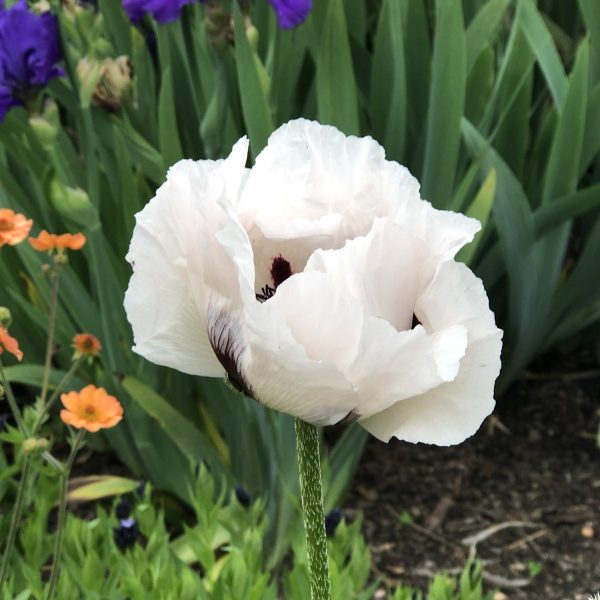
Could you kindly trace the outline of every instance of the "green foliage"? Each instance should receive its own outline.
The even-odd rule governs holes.
[[[486,593],[483,592],[482,581],[482,567],[477,563],[468,563],[458,579],[459,580],[444,573],[437,574],[429,586],[428,590],[425,595],[420,592],[409,587],[403,586],[395,590],[394,594],[390,598],[393,600],[492,600],[493,596],[492,592]]]
[[[227,488],[220,485],[205,467],[201,467],[189,491],[194,517],[173,533],[173,525],[167,522],[165,508],[161,508],[150,486],[127,494],[140,530],[137,539],[127,548],[117,545],[114,530],[120,526],[114,510],[115,500],[96,505],[88,503],[71,505],[65,531],[64,555],[57,591],[58,598],[111,599],[177,598],[237,600],[241,598],[275,600],[280,597],[292,600],[304,600],[310,596],[304,537],[301,526],[289,531],[293,546],[294,563],[276,571],[268,568],[262,541],[267,527],[263,501],[259,500],[245,508]],[[18,548],[5,592],[6,597],[43,599],[45,567],[52,555],[54,534],[39,536],[51,522],[58,491],[57,478],[54,470],[42,468],[28,495],[27,504],[30,508],[19,531]],[[361,518],[349,524],[342,520],[328,542],[333,600],[369,600],[381,584],[370,577],[370,552],[361,533]],[[490,596],[482,593],[480,565],[468,565],[458,580],[443,574],[435,576],[426,598],[430,600],[489,600]],[[394,600],[414,600],[423,598],[419,592],[404,585],[387,596]],[[8,487],[15,483],[3,468],[3,478],[0,482],[0,500],[7,501]],[[6,514],[0,521],[0,534],[5,536],[7,524]],[[5,456],[0,452],[0,466],[5,466]]]
[[[58,232],[82,229],[89,240],[81,256],[73,256],[61,279],[52,385],[57,383],[70,363],[69,342],[76,331],[95,333],[104,345],[99,368],[84,370],[74,387],[93,381],[119,397],[127,418],[105,438],[133,471],[189,503],[194,462],[208,461],[229,482],[236,481],[265,498],[269,524],[265,543],[272,566],[283,558],[289,541],[287,533],[297,519],[297,483],[292,418],[268,412],[215,381],[196,379],[147,363],[131,351],[131,332],[121,304],[130,272],[124,260],[136,213],[162,182],[169,164],[181,157],[216,158],[227,154],[236,139],[248,133],[253,157],[262,149],[274,127],[294,117],[320,118],[349,133],[372,134],[385,146],[388,157],[406,164],[423,184],[423,195],[436,206],[464,211],[481,219],[485,226],[475,243],[460,256],[482,277],[505,337],[501,392],[536,355],[599,325],[600,287],[596,262],[600,247],[600,41],[600,12],[594,0],[565,3],[524,0],[348,2],[317,0],[308,22],[292,32],[279,31],[268,3],[257,1],[246,15],[233,3],[233,33],[224,7],[188,5],[180,21],[163,26],[147,21],[134,28],[116,3],[101,0],[99,14],[89,9],[59,11],[67,76],[51,82],[45,104],[34,114],[14,108],[0,127],[0,203],[33,217],[36,227]],[[10,380],[36,386],[41,372],[50,286],[41,269],[45,259],[25,244],[1,250],[0,295],[14,313],[13,334],[20,340],[29,364],[6,369]],[[76,75],[79,60],[99,61],[127,54],[133,66],[131,88],[119,100],[120,109],[110,109],[95,97],[93,82]],[[347,430],[329,455],[327,504],[334,506],[347,486],[367,435],[356,426]],[[145,39],[151,31],[156,37],[158,58],[154,59]]]

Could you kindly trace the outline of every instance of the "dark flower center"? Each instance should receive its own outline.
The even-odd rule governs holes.
[[[290,262],[280,255],[273,258],[271,266],[270,273],[273,285],[267,284],[261,288],[261,293],[255,295],[260,302],[266,301],[274,295],[277,287],[293,274],[292,273]]]

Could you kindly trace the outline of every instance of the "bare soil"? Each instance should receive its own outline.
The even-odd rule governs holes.
[[[600,451],[596,445],[600,416],[600,369],[592,351],[568,359],[552,357],[540,361],[518,381],[499,402],[495,413],[475,436],[460,446],[445,448],[396,442],[386,444],[370,439],[347,502],[349,516],[359,509],[364,515],[364,532],[372,550],[374,574],[393,585],[401,581],[423,589],[434,571],[459,572],[470,555],[484,562],[486,588],[500,591],[495,598],[515,600],[584,600],[600,590]]]

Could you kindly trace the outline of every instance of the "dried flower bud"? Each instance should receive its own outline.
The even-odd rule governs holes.
[[[214,48],[218,50],[223,50],[232,44],[234,37],[231,13],[223,8],[218,0],[208,0],[205,5],[205,27],[209,38]]]
[[[121,107],[121,101],[123,96],[129,87],[132,79],[132,70],[129,58],[124,55],[114,59],[106,59],[102,64],[101,76],[96,88],[94,95],[94,100],[100,105],[112,111],[118,111]]]

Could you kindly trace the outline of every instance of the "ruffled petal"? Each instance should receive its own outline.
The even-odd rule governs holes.
[[[394,224],[390,219],[377,219],[369,233],[365,236],[349,241],[342,249],[325,251],[319,250],[312,255],[306,266],[307,271],[316,270],[326,272],[338,287],[346,290],[359,301],[369,316],[387,320],[398,332],[411,328],[417,295],[429,282],[433,276],[436,265],[436,257],[430,255],[430,250],[423,241],[414,236],[411,229]]]
[[[345,135],[335,128],[299,118],[286,124],[272,134],[267,145],[257,158],[242,196],[239,209],[249,230],[248,221],[254,222],[267,238],[283,240],[315,237],[313,247],[339,248],[346,239],[367,233],[375,217],[390,215],[409,198],[418,198],[418,183],[403,166],[385,160],[384,149],[370,137],[360,138]]]
[[[331,425],[353,413],[358,401],[355,390],[338,368],[352,359],[358,338],[357,331],[361,327],[360,307],[333,290],[325,275],[316,273],[308,274],[303,273],[292,277],[281,284],[273,297],[264,303],[249,302],[244,309],[243,322],[246,350],[243,366],[244,377],[255,399],[268,407],[291,414],[316,425]],[[329,291],[335,292],[333,298],[328,295]],[[324,292],[320,299],[314,296]]]
[[[410,331],[398,332],[386,322],[380,319],[370,318],[366,323],[356,361],[347,369],[347,376],[358,390],[360,402],[355,411],[360,417],[367,417],[384,410],[397,403],[435,388],[444,382],[453,380],[457,374],[467,346],[467,331],[463,325],[453,325],[439,332],[429,333],[421,325]]]
[[[495,404],[493,397],[494,384],[500,370],[500,358],[502,331],[497,328],[481,281],[464,265],[453,262],[446,262],[441,267],[428,289],[417,300],[417,311],[425,327],[437,330],[448,328],[453,324],[460,323],[466,327],[468,334],[468,344],[457,375],[452,381],[442,384],[426,393],[398,402],[389,408],[360,422],[368,431],[383,441],[388,441],[392,437],[415,443],[421,442],[439,445],[457,444],[475,433],[484,418],[490,414]]]
[[[182,161],[170,169],[166,182],[158,191],[156,196],[136,217],[136,225],[127,257],[134,271],[125,300],[125,308],[134,333],[134,350],[153,362],[192,374],[211,376],[223,376],[224,370],[214,353],[208,333],[206,312],[214,294],[231,299],[239,304],[238,273],[215,236],[231,219],[227,210],[237,199],[228,199],[228,195],[238,193],[234,186],[240,184],[244,176],[244,166],[247,143],[245,139],[238,143],[226,161]]]
[[[295,340],[303,347],[307,357],[314,361],[325,361],[334,365],[341,371],[354,361],[357,353],[363,322],[363,311],[359,303],[343,289],[336,287],[331,278],[322,273],[310,272],[292,276],[277,288],[277,292],[268,302],[270,310],[277,311],[285,320],[286,324]]]

